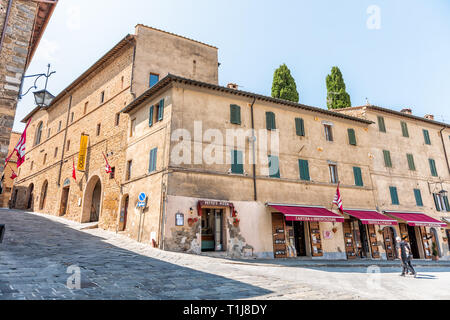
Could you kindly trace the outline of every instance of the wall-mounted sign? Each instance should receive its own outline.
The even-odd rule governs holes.
[[[141,192],[138,197],[138,201],[136,206],[139,208],[142,208],[146,206],[146,201],[147,197],[145,193],[143,192]]]
[[[90,138],[86,135],[81,135],[80,143],[79,156],[78,154],[77,169],[79,171],[85,171],[86,163],[87,152],[88,142],[88,138]]]
[[[177,214],[176,212],[175,219],[175,225],[178,226],[184,226],[184,214],[179,212]]]

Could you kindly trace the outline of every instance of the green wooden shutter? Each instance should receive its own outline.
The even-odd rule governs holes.
[[[440,208],[438,196],[435,194],[433,194],[434,202],[435,202],[435,206],[437,211],[441,211],[441,208]]]
[[[266,112],[266,126],[268,130],[274,130],[276,129],[275,118],[275,114],[272,112]]]
[[[412,154],[407,154],[407,158],[409,170],[415,171],[416,170],[413,156]]]
[[[438,176],[436,168],[435,161],[434,159],[429,159],[429,160],[431,175],[436,177]]]
[[[448,196],[443,196],[444,203],[446,208],[446,211],[450,211],[450,206],[448,198]]]
[[[152,105],[149,110],[149,126],[150,128],[153,124],[153,118],[154,110],[154,106]]]
[[[377,117],[378,121],[379,131],[382,132],[386,132],[385,121],[384,123],[384,118],[380,116]]]
[[[407,124],[406,122],[401,122],[402,134],[405,137],[409,137],[409,134]]]
[[[356,145],[356,137],[354,129],[350,129],[352,128],[348,129],[348,133],[349,143],[351,145]]]
[[[241,111],[240,106],[232,104],[231,106],[230,104],[230,121],[232,124],[236,124],[240,125],[241,123]]]
[[[399,203],[398,195],[397,190],[397,188],[395,187],[389,187],[390,191],[391,199],[393,205],[398,205]]]
[[[164,99],[161,99],[159,103],[158,116],[158,121],[159,121],[163,120],[164,110]]]
[[[361,168],[357,167],[353,167],[354,175],[355,185],[358,186],[363,186],[363,182],[362,177]]]
[[[392,163],[390,153],[391,152],[387,150],[383,150],[384,160],[386,168],[387,167],[392,167]]]
[[[429,135],[429,131],[425,129],[423,129],[423,132],[425,144],[430,145],[431,145],[430,137]]]
[[[421,195],[421,191],[418,189],[414,189],[414,193],[417,207],[418,206],[423,206],[423,203]]]
[[[299,159],[299,166],[300,178],[301,180],[310,181],[309,169],[309,165],[307,160],[305,160]]]
[[[302,118],[296,118],[295,120],[296,130],[296,134],[299,136],[305,136],[304,121]]]
[[[151,172],[156,171],[156,167],[157,153],[157,148],[155,148],[150,151],[149,168],[149,172]]]
[[[269,176],[273,178],[280,178],[279,160],[280,159],[276,156],[269,155]]]
[[[241,151],[236,150],[232,150],[231,152],[232,160],[231,168],[231,172],[237,174],[242,174],[244,173],[243,166],[243,156]]]

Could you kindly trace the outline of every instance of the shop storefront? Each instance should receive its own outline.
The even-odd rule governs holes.
[[[446,224],[427,215],[422,213],[412,212],[396,212],[390,211],[385,213],[398,221],[399,225],[400,236],[403,240],[404,236],[410,244],[412,253],[414,259],[431,259],[433,247],[439,248],[438,239],[435,228],[446,228]]]
[[[323,207],[277,204],[270,204],[269,202],[268,206],[275,210],[272,214],[273,249],[275,258],[300,257],[322,257],[324,253],[321,234],[321,223],[328,222],[339,223],[345,221],[342,217],[330,211]]]
[[[381,230],[382,227],[397,225],[397,221],[373,210],[344,209],[344,215],[345,219],[343,225],[345,248],[347,256],[347,259],[367,258],[380,259],[380,254],[379,243],[377,237],[377,231]],[[394,237],[391,228],[384,228],[386,229],[383,233],[387,259],[392,258],[395,253],[395,246]]]

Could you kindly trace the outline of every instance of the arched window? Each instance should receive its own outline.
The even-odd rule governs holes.
[[[35,145],[36,145],[40,144],[41,140],[43,126],[43,122],[40,122],[38,125],[37,130],[36,128],[35,141]]]

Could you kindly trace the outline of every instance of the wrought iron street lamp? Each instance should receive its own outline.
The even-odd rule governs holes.
[[[36,78],[33,85],[23,94],[20,94],[19,97],[20,98],[24,97],[27,94],[33,89],[37,89],[37,85],[36,84],[38,80],[42,77],[45,77],[45,85],[43,90],[41,90],[33,92],[35,98],[35,102],[37,106],[42,107],[48,107],[51,103],[55,97],[49,92],[47,90],[48,79],[52,74],[57,73],[54,71],[50,72],[50,64],[48,64],[48,69],[46,74],[42,73],[43,74],[37,74],[26,76],[23,77],[26,78],[31,78],[35,77]]]

